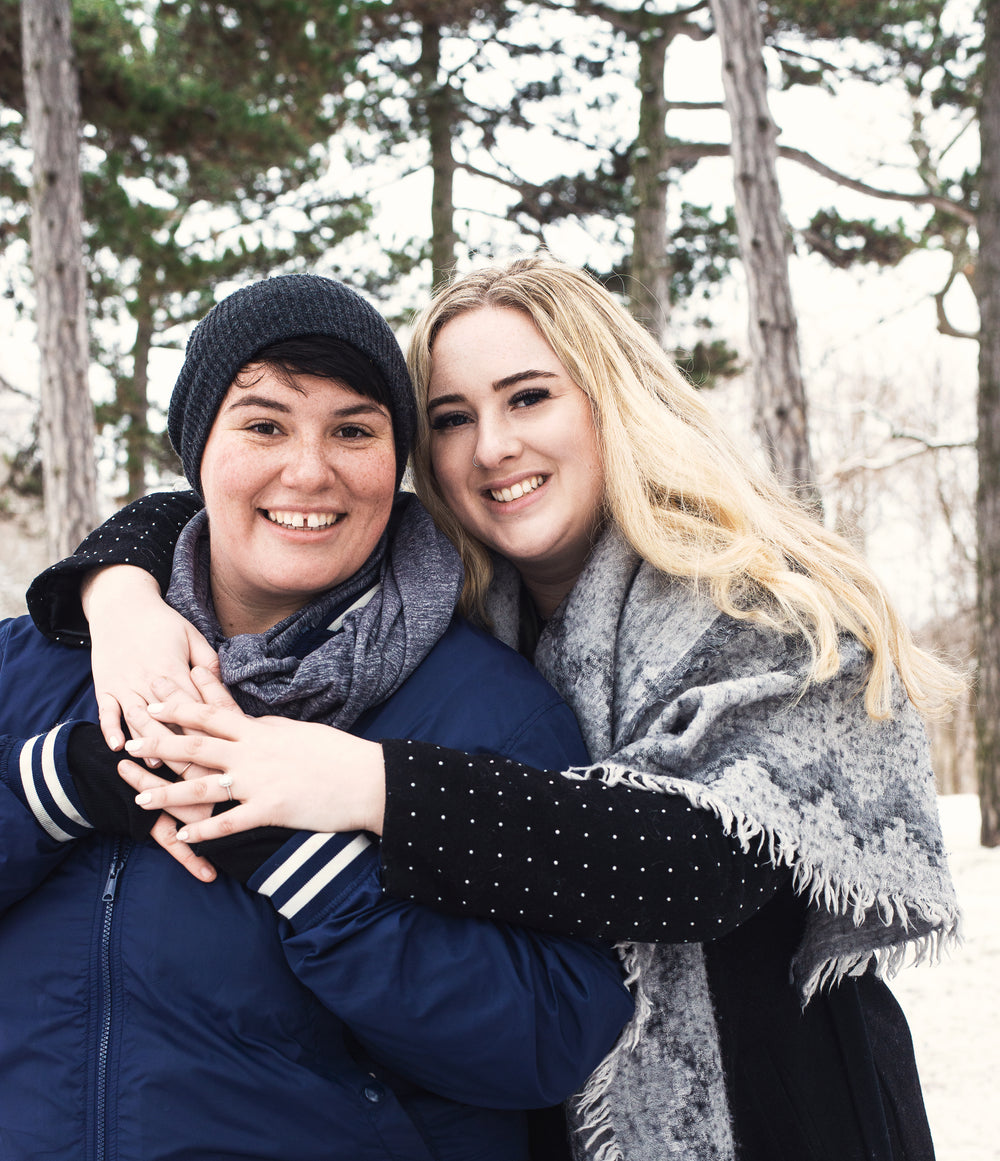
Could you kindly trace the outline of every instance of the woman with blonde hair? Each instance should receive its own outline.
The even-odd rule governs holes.
[[[528,657],[571,704],[594,762],[560,772],[490,762],[415,742],[375,743],[345,769],[334,738],[311,783],[317,828],[377,830],[386,890],[458,911],[618,941],[638,1003],[635,1019],[583,1094],[568,1106],[574,1157],[636,1161],[678,1156],[695,1161],[931,1161],[933,1151],[905,1018],[881,977],[906,958],[932,956],[957,933],[958,913],[942,845],[926,739],[918,711],[939,709],[958,685],[951,671],[915,646],[866,563],[734,447],[700,398],[642,328],[589,275],[544,256],[456,278],[418,318],[409,353],[420,423],[413,468],[417,491],[466,563],[464,607]],[[275,802],[267,761],[225,733],[223,712],[175,693],[151,716],[209,738],[169,735],[150,727],[148,683],[136,666],[109,660],[107,732],[116,729],[120,704],[143,736],[133,752],[177,764],[191,759],[237,778],[241,804],[225,816],[187,825],[190,842],[283,819],[291,804]],[[222,798],[212,774],[171,787],[133,766],[125,769],[148,810],[169,810]],[[110,593],[150,589],[131,569],[97,573],[90,596],[93,632],[107,644]],[[119,559],[96,542],[35,592],[74,594],[80,571]],[[187,649],[148,645],[177,684],[189,687]],[[218,695],[210,673],[194,670],[199,697]]]
[[[636,553],[663,573],[692,579],[705,587],[722,613],[800,632],[813,654],[812,679],[823,680],[838,671],[838,636],[845,631],[856,637],[871,653],[872,670],[865,687],[866,707],[874,718],[888,716],[893,666],[916,704],[934,713],[961,687],[953,672],[914,645],[870,567],[841,537],[831,533],[734,445],[702,398],[649,335],[584,271],[544,259],[519,259],[506,268],[475,272],[441,293],[421,317],[411,342],[409,358],[418,396],[420,435],[414,454],[415,487],[425,506],[460,548],[466,568],[464,599],[469,610],[482,617],[492,571],[488,550],[461,522],[445,500],[434,471],[426,405],[434,339],[450,319],[482,307],[516,310],[525,313],[590,400],[602,460],[607,514]]]

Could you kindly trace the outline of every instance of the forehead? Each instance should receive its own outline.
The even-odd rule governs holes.
[[[285,369],[268,364],[250,363],[243,368],[229,387],[220,406],[220,415],[231,409],[241,410],[245,406],[271,407],[276,410],[308,413],[316,411],[332,412],[363,410],[388,416],[388,408],[355,390],[342,381]]]
[[[482,307],[461,314],[444,325],[436,337],[431,353],[430,394],[435,394],[454,389],[456,379],[497,381],[510,375],[533,369],[565,374],[565,370],[554,351],[527,313],[513,308]]]

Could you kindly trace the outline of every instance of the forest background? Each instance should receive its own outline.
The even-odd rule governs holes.
[[[39,40],[43,57],[58,25],[41,24],[45,11],[67,10],[68,66],[79,86],[79,180],[83,188],[79,251],[89,344],[83,354],[84,407],[94,402],[95,444],[85,430],[79,470],[62,470],[69,500],[48,503],[49,556],[75,542],[98,511],[172,482],[178,467],[163,434],[164,407],[190,325],[235,284],[276,271],[310,269],[344,278],[368,293],[397,325],[403,340],[410,310],[426,300],[431,284],[484,258],[542,246],[590,268],[675,352],[693,379],[802,491],[822,502],[825,520],[867,551],[918,634],[979,678],[976,696],[935,732],[936,764],[942,791],[979,789],[983,842],[1000,843],[1000,748],[976,710],[992,698],[1000,722],[1000,501],[984,505],[984,481],[1000,494],[996,384],[990,384],[987,295],[996,280],[982,277],[989,6],[971,0],[584,0],[576,3],[254,0],[240,5],[156,0],[0,0],[0,316],[11,340],[0,347],[7,507],[16,495],[42,493],[45,461],[55,477],[70,423],[51,401],[46,425],[44,319],[36,316],[28,228],[41,177],[31,147],[26,81],[43,74],[22,52],[22,32]],[[753,70],[732,96],[740,52],[759,68],[765,105],[741,111],[775,123],[733,165],[741,105],[751,101]],[[779,226],[763,277],[744,258],[758,250],[766,229],[733,197],[777,178],[774,203],[763,209]],[[69,393],[71,359],[64,333],[49,356],[59,403]],[[764,327],[784,338],[783,365],[762,385]],[[798,428],[774,434],[770,413],[800,415]]]
[[[23,0],[0,0],[0,614],[21,611],[24,582],[100,516],[127,499],[175,482],[178,466],[163,435],[165,405],[192,325],[216,299],[247,279],[303,268],[348,280],[380,306],[405,344],[409,315],[449,271],[538,246],[591,269],[649,326],[751,447],[822,504],[823,518],[865,550],[920,639],[946,653],[974,679],[971,696],[934,733],[936,775],[962,831],[953,857],[969,912],[969,949],[950,977],[905,985],[941,1161],[997,1158],[984,1121],[997,1046],[995,905],[1000,837],[1000,305],[1000,88],[997,84],[1000,2],[967,0],[596,0],[527,2],[271,0]],[[33,218],[47,174],[28,129],[32,78],[50,114],[67,75],[79,102],[71,149],[80,196],[79,241],[63,265],[79,264],[86,339],[78,366],[88,430],[61,421],[52,397],[71,398],[72,344],[51,342]],[[37,85],[61,20],[70,50],[49,85]],[[40,502],[71,453],[90,468],[60,472],[73,503]],[[740,63],[755,62],[761,83],[732,84]],[[768,418],[798,416],[798,429],[775,435]],[[775,372],[761,331],[785,343]],[[777,229],[777,246],[757,245],[767,232],[754,207]]]
[[[786,462],[806,457],[804,485],[820,495],[826,520],[866,550],[919,635],[971,670],[977,650],[977,571],[1000,547],[983,545],[976,512],[978,356],[980,156],[987,11],[970,0],[778,0],[519,2],[332,3],[327,0],[256,0],[238,5],[154,0],[77,0],[72,7],[72,51],[80,98],[81,238],[89,344],[81,374],[85,397],[94,399],[100,510],[172,481],[177,466],[163,434],[165,404],[191,323],[236,283],[278,271],[307,268],[349,280],[373,298],[405,334],[406,319],[442,275],[494,256],[540,246],[594,270],[647,323],[746,436],[769,438],[758,384],[761,356],[747,336],[747,267],[741,264],[717,17],[750,12],[761,44],[746,49],[766,70],[777,155],[780,277],[791,277],[791,297],[771,331],[787,334],[794,382],[778,384],[777,412],[803,410]],[[33,161],[26,112],[22,19],[68,0],[0,0],[0,316],[11,336],[0,348],[5,496],[42,491],[41,458],[57,461],[68,435],[40,409],[29,237]],[[975,715],[968,703],[934,735],[942,790],[977,789]],[[979,739],[985,843],[1000,842],[1000,752],[992,736]],[[87,497],[47,505],[69,545],[89,522]],[[56,391],[68,391],[70,359],[65,342],[56,343]],[[94,453],[84,435],[83,466],[62,475],[82,492]],[[71,533],[64,523],[71,507],[83,523]],[[767,312],[751,284],[748,309]]]
[[[355,3],[261,0],[235,5],[134,0],[77,0],[68,21],[80,103],[81,250],[89,340],[81,376],[84,399],[94,399],[99,490],[81,498],[94,457],[84,428],[82,463],[61,473],[77,490],[48,504],[50,552],[74,542],[95,512],[172,481],[177,465],[163,434],[165,404],[190,326],[216,298],[246,279],[303,267],[345,278],[373,297],[405,336],[406,318],[439,278],[489,257],[542,246],[594,270],[675,353],[693,378],[799,487],[819,495],[827,521],[869,553],[917,633],[968,669],[975,667],[982,529],[977,529],[978,234],[983,80],[988,71],[986,12],[970,0],[633,2]],[[65,406],[47,426],[39,395],[29,238],[33,162],[24,85],[42,66],[25,67],[21,32],[68,0],[0,0],[0,287],[12,340],[0,349],[7,494],[42,491],[42,460],[57,461],[68,438]],[[764,278],[792,279],[788,302],[764,301],[741,254],[733,192],[754,182],[766,193],[768,172],[746,173],[759,159],[730,160],[732,102],[726,107],[718,23],[750,13],[758,44],[730,46],[766,70],[763,113],[777,123],[763,144],[775,150],[780,240]],[[942,790],[977,788],[975,712],[967,704],[934,735]],[[1000,758],[979,754],[984,842],[1000,842]],[[788,340],[771,403],[759,384],[764,354],[747,309]],[[769,447],[767,407],[802,416],[786,450]],[[56,340],[56,393],[69,394],[71,360],[65,342]],[[43,55],[56,26],[40,26]]]

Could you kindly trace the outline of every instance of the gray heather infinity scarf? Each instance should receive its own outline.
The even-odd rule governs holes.
[[[365,710],[387,699],[418,666],[448,627],[463,581],[462,565],[456,551],[436,527],[415,496],[401,493],[396,500],[387,529],[366,564],[349,580],[322,595],[264,633],[223,638],[209,594],[210,537],[207,513],[203,509],[184,527],[176,548],[168,602],[200,631],[218,652],[222,678],[243,710],[252,715],[277,714],[304,720],[319,720],[346,730]],[[328,638],[300,658],[294,654],[304,634],[324,628],[332,630]]]
[[[868,655],[851,637],[843,640],[841,671],[830,681],[803,686],[808,659],[802,640],[724,616],[689,583],[661,574],[640,560],[613,528],[605,534],[576,585],[540,635],[534,663],[573,708],[597,765],[567,773],[566,777],[597,778],[657,793],[679,794],[716,814],[726,832],[768,850],[774,863],[792,867],[794,886],[814,904],[803,940],[789,971],[804,1004],[820,988],[863,970],[874,957],[882,972],[901,966],[908,947],[917,959],[936,954],[958,931],[958,909],[943,850],[932,771],[922,721],[899,689],[892,721],[874,723],[865,712],[861,693]],[[619,948],[637,994],[637,1016],[580,1097],[574,1112],[575,1156],[596,1161],[731,1160],[734,1152],[716,1024],[700,945],[626,945]],[[498,636],[516,645],[520,581],[508,563],[498,560],[489,607]]]

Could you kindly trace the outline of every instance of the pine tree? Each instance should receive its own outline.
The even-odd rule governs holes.
[[[131,323],[134,340],[127,351],[97,346],[96,355],[112,374],[116,395],[99,416],[118,433],[129,498],[144,491],[147,459],[166,457],[164,440],[150,435],[146,389],[149,352],[171,327],[201,315],[214,298],[214,286],[316,260],[341,238],[364,227],[369,210],[362,202],[314,192],[325,163],[325,144],[343,118],[342,90],[356,63],[356,29],[366,4],[332,4],[322,0],[253,0],[232,9],[206,2],[145,4],[137,0],[90,0],[77,4],[74,39],[80,75],[84,155],[84,229],[89,275],[89,301],[95,322]],[[0,98],[14,110],[24,107],[7,65],[21,55],[8,0],[0,0]],[[8,173],[5,190],[17,196],[16,183]]]

